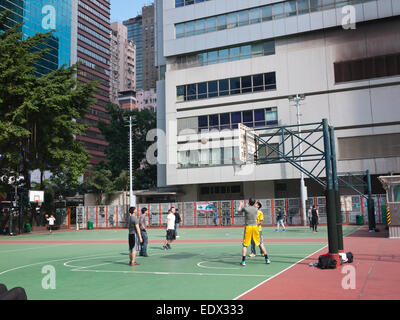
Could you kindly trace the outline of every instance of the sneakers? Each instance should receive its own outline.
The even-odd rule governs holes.
[[[285,232],[286,230],[287,229],[283,229],[282,232]]]
[[[256,255],[253,253],[252,252],[249,256],[251,257],[255,257]]]
[[[140,264],[136,262],[130,262],[129,264],[131,267],[140,266]]]
[[[269,258],[268,258],[264,261],[266,261],[266,264],[270,264],[271,263]]]
[[[278,232],[278,229],[273,230],[276,232]]]
[[[245,266],[246,264],[245,260],[244,262],[243,260],[241,263],[241,266]]]

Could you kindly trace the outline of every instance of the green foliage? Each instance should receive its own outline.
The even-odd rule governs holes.
[[[60,68],[40,77],[36,75],[34,65],[48,50],[37,50],[52,33],[39,34],[22,41],[21,24],[7,29],[4,25],[8,14],[7,12],[0,15],[0,89],[0,145],[0,175],[21,175],[25,177],[26,188],[30,188],[28,177],[29,172],[39,168],[43,172],[47,170],[52,172],[56,179],[65,179],[65,183],[76,185],[87,167],[89,155],[81,143],[75,139],[75,135],[82,135],[86,126],[78,122],[86,112],[88,107],[95,102],[93,95],[97,82],[86,84],[78,83],[76,79],[77,65]]]
[[[132,115],[133,147],[133,178],[134,190],[147,189],[156,185],[156,165],[150,165],[146,160],[146,153],[152,142],[146,141],[147,132],[156,127],[156,113],[147,109],[142,111],[134,110],[131,111],[122,109],[117,106],[109,103],[106,108],[111,117],[111,123],[99,122],[98,127],[109,144],[105,151],[107,158],[107,168],[112,172],[112,179],[117,179],[115,186],[120,188],[124,186],[124,179],[128,179],[127,183],[129,183],[129,116]],[[125,188],[118,190],[126,190]]]
[[[113,193],[114,187],[112,180],[112,174],[110,170],[104,169],[100,169],[98,170],[92,170],[87,178],[84,183],[84,188],[86,192],[95,194],[98,196],[97,200],[97,204],[102,204],[103,200],[103,194]]]

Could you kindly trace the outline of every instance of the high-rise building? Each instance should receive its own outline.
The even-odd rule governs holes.
[[[154,4],[145,6],[142,9],[142,14],[123,22],[123,24],[127,26],[128,30],[128,38],[136,43],[136,75],[137,73],[136,82],[137,80],[136,87],[138,91],[141,90],[147,91],[156,88],[157,72],[155,65],[155,21]]]
[[[140,15],[136,17],[123,22],[123,24],[127,27],[128,33],[128,39],[134,42],[136,47],[136,90],[141,90],[143,86],[143,43],[142,20],[142,16]]]
[[[86,131],[84,136],[77,136],[77,140],[82,141],[91,156],[90,160],[91,164],[96,164],[102,161],[106,161],[105,149],[108,144],[104,139],[97,127],[97,122],[100,120],[107,122],[110,120],[110,116],[106,113],[105,107],[109,101],[110,85],[110,38],[111,34],[110,23],[110,4],[109,0],[79,0],[77,19],[77,60],[82,63],[79,68],[78,79],[83,82],[87,82],[95,80],[99,81],[95,95],[94,95],[97,100],[95,104],[89,108],[89,112],[87,113],[82,121],[91,126]]]
[[[23,23],[22,30],[24,39],[32,36],[39,32],[43,33],[51,31],[54,31],[51,37],[38,49],[45,48],[50,50],[36,63],[36,72],[40,75],[48,73],[57,69],[63,65],[69,66],[76,62],[76,53],[72,49],[76,40],[76,11],[78,0],[34,0],[0,0],[0,12],[7,10],[11,10],[11,14],[8,20],[7,25],[11,26],[19,23]]]
[[[143,65],[142,74],[143,83],[142,88],[145,92],[156,88],[157,72],[155,65],[155,23],[154,4],[142,7],[142,25],[143,47],[142,46],[143,54],[142,52],[143,59],[142,63]]]
[[[305,97],[300,106],[301,123],[318,123],[325,117],[335,129],[338,172],[365,172],[368,168],[378,189],[377,175],[400,172],[400,116],[398,105],[400,94],[400,6],[398,0],[326,0],[322,1],[296,0],[234,1],[230,0],[192,1],[168,1],[156,0],[157,65],[160,71],[160,79],[157,83],[157,127],[165,131],[166,139],[159,139],[158,152],[160,163],[158,167],[158,186],[179,187],[183,197],[179,201],[256,198],[299,197],[299,171],[289,164],[262,164],[245,174],[236,174],[233,162],[239,155],[238,125],[242,123],[251,128],[258,127],[297,125],[297,110],[289,98],[302,93]],[[323,195],[323,189],[310,179],[306,179],[309,196]]]
[[[111,52],[111,63],[110,86],[110,99],[114,104],[118,104],[118,100],[119,92],[131,90],[136,91],[136,48],[134,42],[127,39],[127,27],[118,22],[113,22],[111,25],[112,32],[111,33],[111,44],[110,48]]]
[[[78,80],[84,82],[95,80],[99,81],[95,95],[97,102],[89,108],[89,111],[81,121],[92,126],[86,131],[84,136],[77,136],[76,139],[83,142],[91,157],[90,162],[94,164],[106,159],[104,150],[107,145],[97,126],[97,120],[109,121],[109,115],[104,111],[109,98],[110,54],[110,4],[108,0],[0,0],[0,11],[7,9],[13,11],[9,23],[23,23],[22,31],[24,38],[32,36],[38,32],[54,31],[51,37],[40,47],[49,49],[45,56],[36,63],[36,72],[40,75],[55,70],[63,65],[70,66],[78,61],[82,63],[78,71]]]

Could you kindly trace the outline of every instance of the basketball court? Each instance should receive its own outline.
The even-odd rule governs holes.
[[[162,242],[165,237],[165,229],[149,229],[150,242],[148,248],[149,257],[137,257],[138,267],[129,267],[127,230],[87,230],[33,234],[16,237],[0,237],[0,283],[4,283],[10,288],[18,286],[25,288],[29,299],[46,300],[114,299],[153,300],[209,300],[230,300],[244,297],[264,284],[270,279],[278,279],[308,258],[319,252],[327,252],[327,229],[321,226],[319,233],[313,233],[306,227],[289,227],[286,232],[274,232],[274,228],[263,228],[264,242],[272,263],[267,266],[257,247],[257,257],[248,258],[246,267],[240,266],[243,228],[219,228],[211,229],[193,228],[180,230],[180,238],[172,244],[172,250],[161,251]],[[344,235],[351,234],[360,227],[354,226],[343,226]],[[49,278],[51,269],[55,273],[53,289]],[[268,298],[262,293],[258,297],[262,299]],[[337,270],[328,270],[340,274]]]

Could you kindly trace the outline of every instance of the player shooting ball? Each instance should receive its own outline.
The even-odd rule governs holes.
[[[257,213],[258,209],[254,206],[256,201],[251,197],[248,202],[249,206],[245,208],[243,206],[243,202],[240,202],[238,210],[239,213],[242,212],[245,214],[246,220],[246,224],[244,234],[242,253],[242,260],[241,265],[244,266],[246,265],[246,260],[247,248],[251,243],[252,239],[257,247],[259,246],[264,255],[266,264],[270,264],[270,259],[269,261],[268,255],[264,246],[261,242],[257,222]]]

